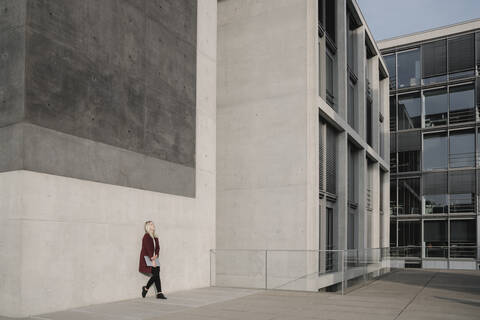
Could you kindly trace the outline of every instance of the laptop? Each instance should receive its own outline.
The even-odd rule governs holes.
[[[144,256],[145,261],[147,266],[149,266],[153,267],[153,264],[151,260],[148,256]],[[158,258],[154,261],[156,262],[156,266],[160,266],[159,260]]]

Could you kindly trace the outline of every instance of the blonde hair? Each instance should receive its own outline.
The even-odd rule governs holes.
[[[153,238],[157,237],[156,236],[155,232],[153,231],[152,233],[151,226],[153,225],[153,221],[146,221],[144,225],[145,234],[146,233],[147,233]]]

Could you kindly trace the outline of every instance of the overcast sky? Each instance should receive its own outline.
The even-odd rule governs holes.
[[[388,38],[456,23],[471,19],[480,18],[480,0],[357,0],[369,27],[377,41]]]

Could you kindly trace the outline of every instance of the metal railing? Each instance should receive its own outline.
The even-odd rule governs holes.
[[[346,289],[359,281],[364,281],[388,272],[390,268],[388,262],[389,257],[388,248],[370,248],[368,249],[334,250],[249,250],[221,249],[211,250],[211,272],[210,276],[211,286],[283,290],[311,291],[315,292],[321,290],[344,293]]]
[[[480,248],[475,245],[470,245],[462,244],[446,246],[439,246],[426,244],[424,247],[420,246],[411,246],[391,247],[389,248],[391,257],[409,258],[433,258],[456,259],[461,258],[465,259],[476,260],[478,257],[479,250]]]
[[[436,246],[427,245],[423,247],[419,246],[410,246],[341,250],[258,250],[216,249],[210,251],[210,285],[221,287],[253,288],[271,290],[322,291],[321,290],[336,292],[343,294],[347,289],[360,283],[364,283],[397,268],[405,268],[406,264],[413,261],[438,261],[445,262],[445,268],[450,268],[451,261],[467,262],[471,265],[476,265],[476,259],[480,251],[479,247],[468,245]]]

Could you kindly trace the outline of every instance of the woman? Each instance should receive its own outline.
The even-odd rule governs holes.
[[[147,221],[144,228],[145,232],[142,242],[142,247],[140,255],[139,267],[139,271],[147,275],[152,275],[146,285],[142,287],[142,296],[144,299],[150,287],[154,282],[157,290],[156,298],[160,299],[167,299],[162,293],[160,277],[159,278],[160,267],[158,264],[159,247],[159,243],[158,239],[155,234],[155,226],[152,221]],[[147,265],[147,261],[149,262]]]

